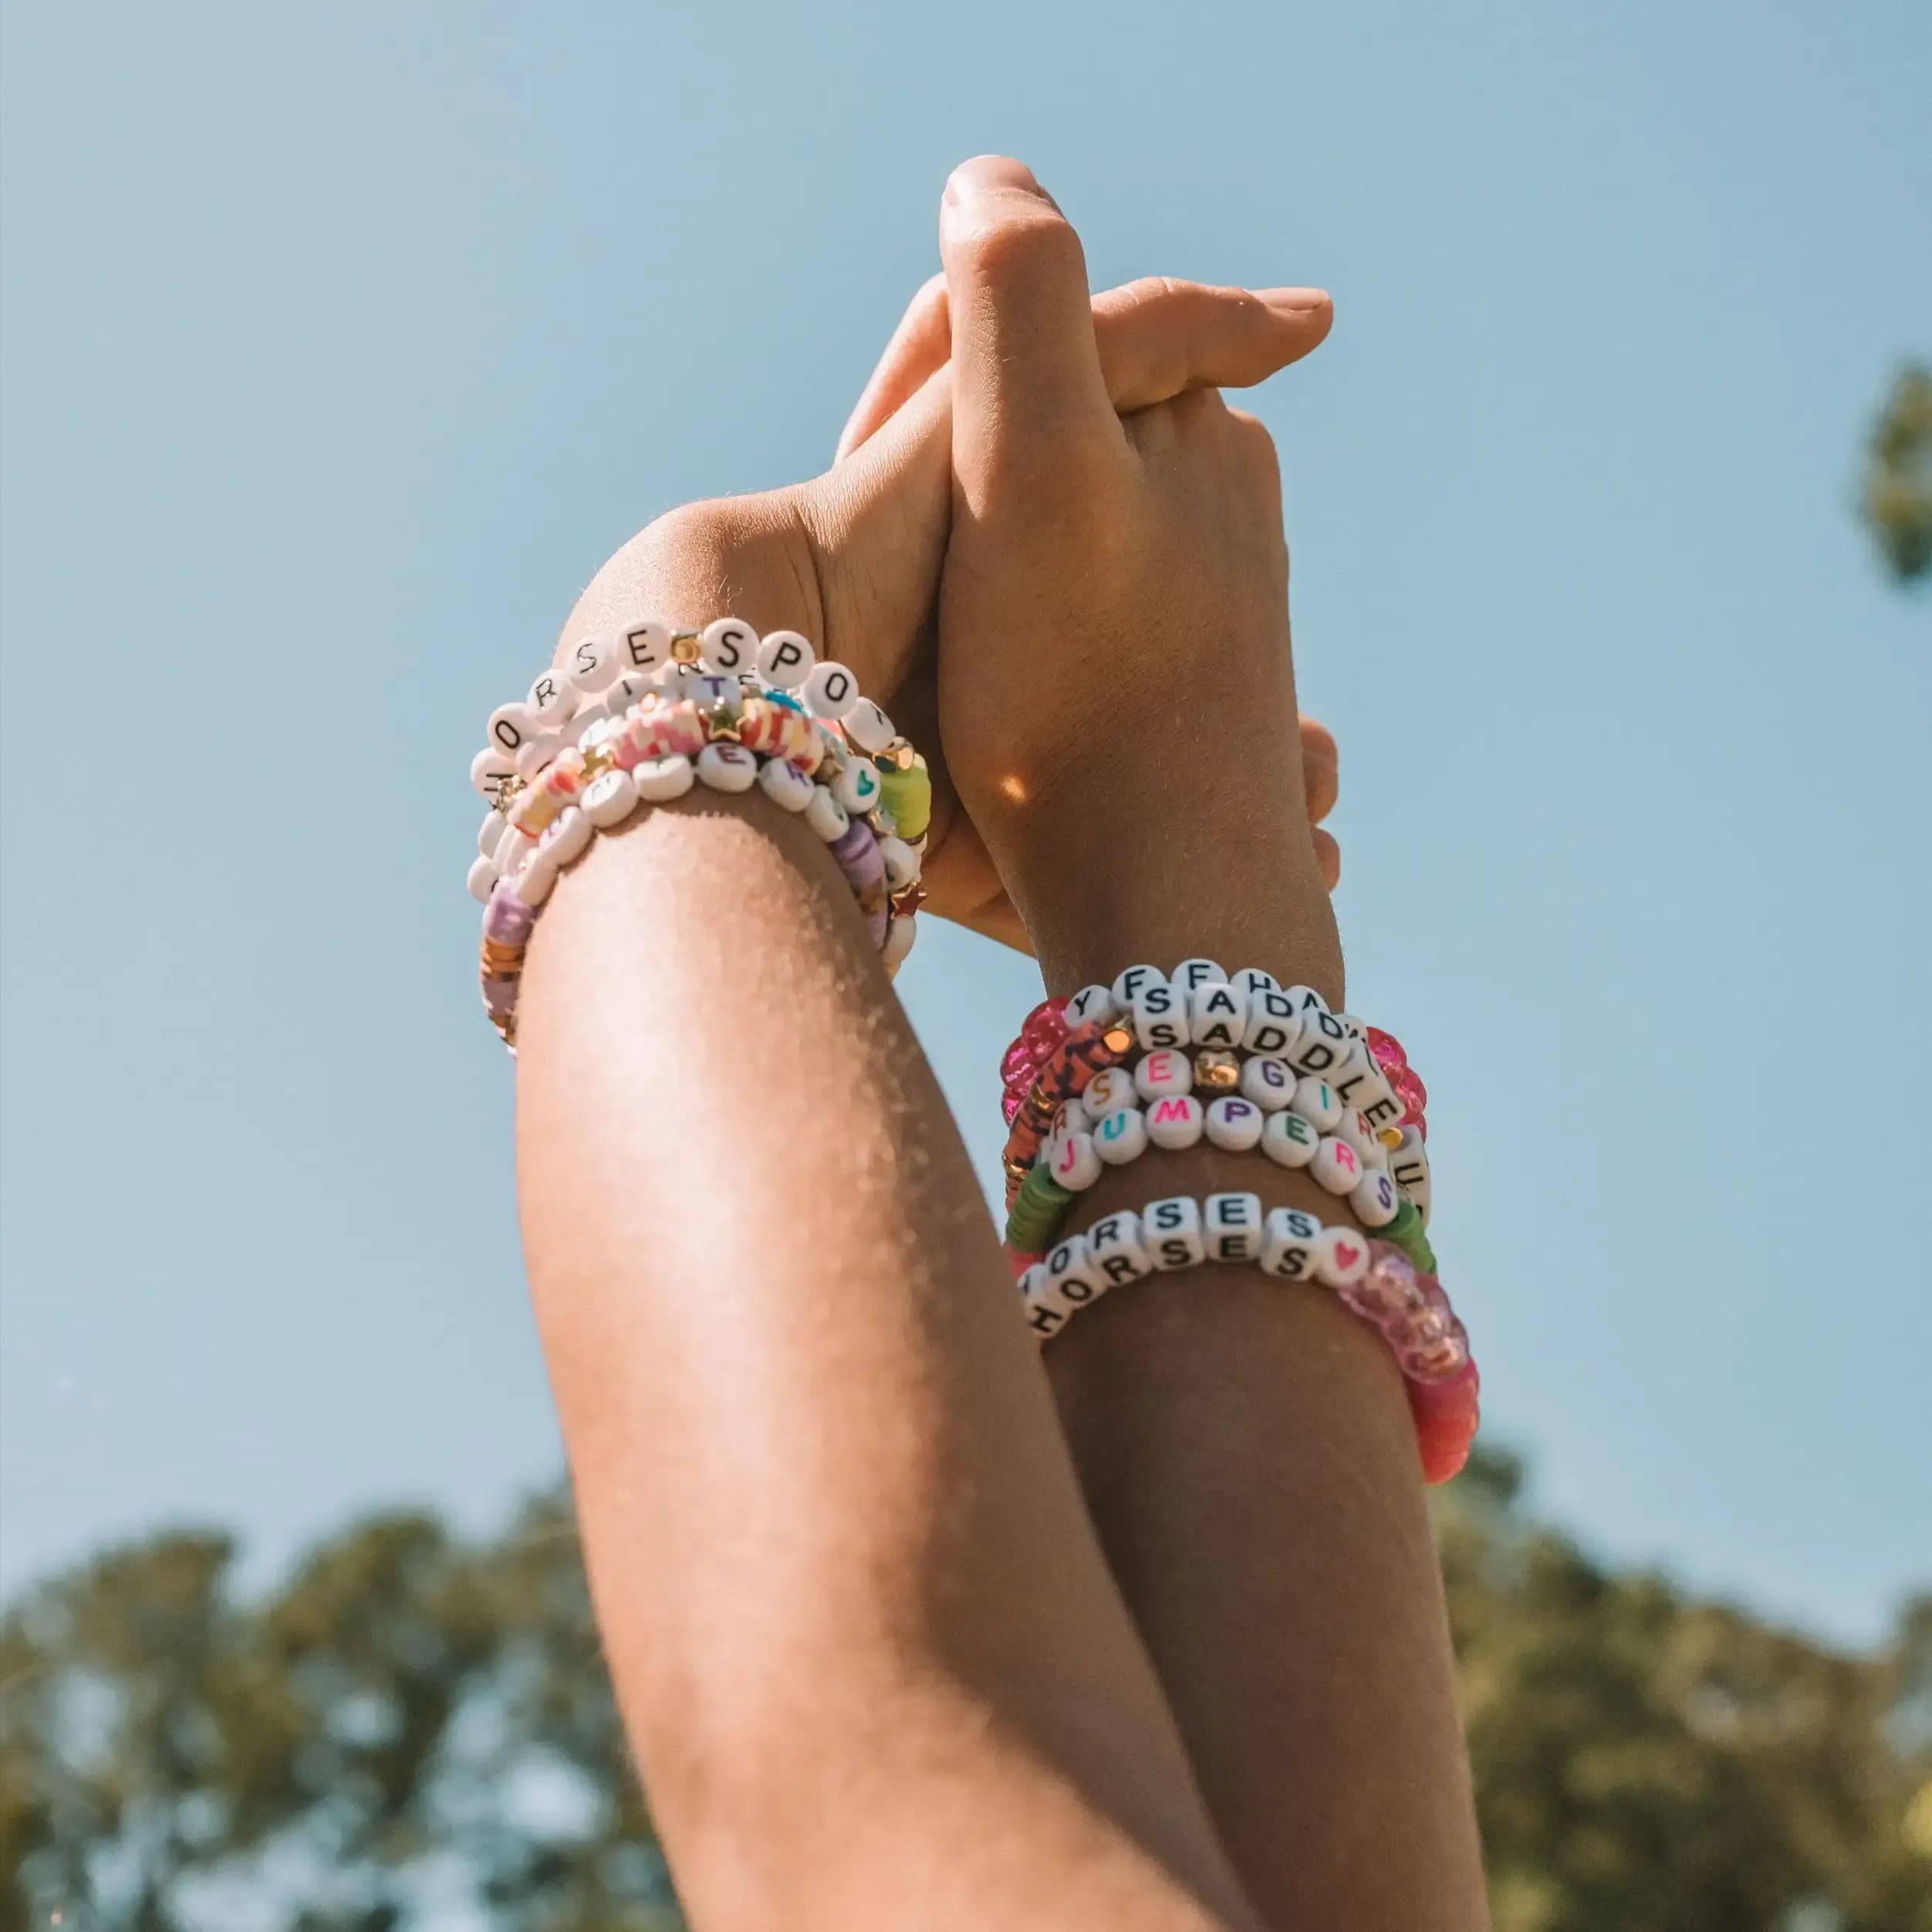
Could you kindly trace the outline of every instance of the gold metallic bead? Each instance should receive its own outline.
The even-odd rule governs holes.
[[[615,767],[616,763],[614,754],[605,745],[599,744],[583,751],[579,774],[580,780],[586,783],[605,772]]]
[[[1131,1032],[1124,1026],[1116,1024],[1109,1026],[1101,1036],[1101,1044],[1117,1059],[1123,1059],[1131,1051],[1134,1043],[1134,1036]]]
[[[699,632],[687,631],[673,633],[670,647],[672,661],[682,664],[696,663],[701,660],[701,640]]]
[[[1195,1085],[1215,1091],[1230,1091],[1238,1087],[1240,1078],[1240,1063],[1234,1053],[1222,1049],[1204,1049],[1196,1053],[1194,1062]]]
[[[1377,1138],[1384,1148],[1392,1151],[1400,1148],[1402,1138],[1401,1131],[1395,1127],[1378,1130]]]

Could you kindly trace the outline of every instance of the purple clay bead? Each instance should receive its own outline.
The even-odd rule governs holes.
[[[513,883],[503,879],[493,888],[483,915],[483,936],[495,943],[520,946],[526,943],[536,923],[536,910],[517,896]]]
[[[519,981],[516,978],[483,977],[480,981],[484,1003],[487,1012],[498,1019],[507,1019],[514,1012],[517,1000]]]
[[[845,876],[856,892],[880,883],[884,876],[884,866],[876,839],[869,826],[855,820],[829,848]]]
[[[889,920],[889,914],[884,908],[866,915],[868,931],[876,947],[883,949],[886,941]]]

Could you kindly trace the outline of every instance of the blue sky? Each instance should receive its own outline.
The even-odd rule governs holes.
[[[1332,289],[1333,338],[1257,399],[1283,451],[1302,689],[1344,747],[1342,918],[1355,1009],[1400,1035],[1431,1087],[1438,1247],[1480,1345],[1492,1431],[1532,1458],[1537,1497],[1600,1548],[1844,1638],[1869,1638],[1932,1563],[1925,1457],[1928,741],[1932,605],[1886,586],[1849,512],[1869,414],[1902,356],[1931,352],[1932,13],[1922,5],[1257,6],[650,7],[63,5],[15,0],[4,29],[4,1299],[0,1301],[0,1583],[165,1519],[236,1523],[266,1566],[363,1503],[425,1497],[482,1525],[556,1466],[555,1431],[524,1299],[510,1196],[509,1069],[474,1009],[468,760],[488,707],[528,681],[577,590],[614,546],[678,500],[786,481],[820,467],[899,306],[934,264],[937,197],[954,162],[989,148],[1025,157],[1083,229],[1097,286],[1146,272]],[[934,925],[900,985],[986,1172],[995,1152],[994,1059],[1038,986],[1027,962]]]

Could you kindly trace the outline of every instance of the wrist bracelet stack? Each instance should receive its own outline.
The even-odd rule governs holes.
[[[587,849],[595,833],[621,825],[640,806],[673,800],[699,785],[729,794],[758,790],[780,808],[801,815],[828,846],[892,974],[911,951],[932,792],[927,766],[843,665],[819,660],[804,637],[781,630],[762,638],[739,619],[722,618],[699,631],[675,631],[649,621],[577,643],[519,700],[491,713],[486,746],[471,762],[471,785],[491,801],[467,883],[485,906],[480,970],[485,1012],[512,1049],[522,962],[538,914],[560,874]]]
[[[1436,1277],[1437,1260],[1427,1233],[1430,1198],[1424,1087],[1395,1037],[1330,1008],[1313,988],[1281,985],[1259,968],[1228,975],[1211,960],[1189,959],[1170,976],[1145,964],[1034,1010],[1002,1061],[1008,1218],[1005,1238],[1028,1320],[1043,1342],[1106,1288],[1151,1272],[1213,1262],[1249,1262],[1274,1278],[1324,1284],[1388,1340],[1403,1374],[1428,1481],[1444,1481],[1462,1466],[1478,1421],[1478,1381],[1464,1332]],[[1236,1193],[1165,1199],[1097,1222],[1085,1234],[1061,1238],[1074,1200],[1112,1166],[1126,1166],[1155,1149],[1182,1150],[1203,1141],[1230,1154],[1257,1151],[1283,1168],[1302,1171],[1350,1212],[1354,1225],[1328,1226],[1291,1207],[1264,1213],[1257,1195]]]

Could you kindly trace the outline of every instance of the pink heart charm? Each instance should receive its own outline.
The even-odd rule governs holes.
[[[1336,1263],[1343,1268],[1351,1267],[1360,1256],[1361,1250],[1342,1242],[1337,1242],[1333,1250]]]

